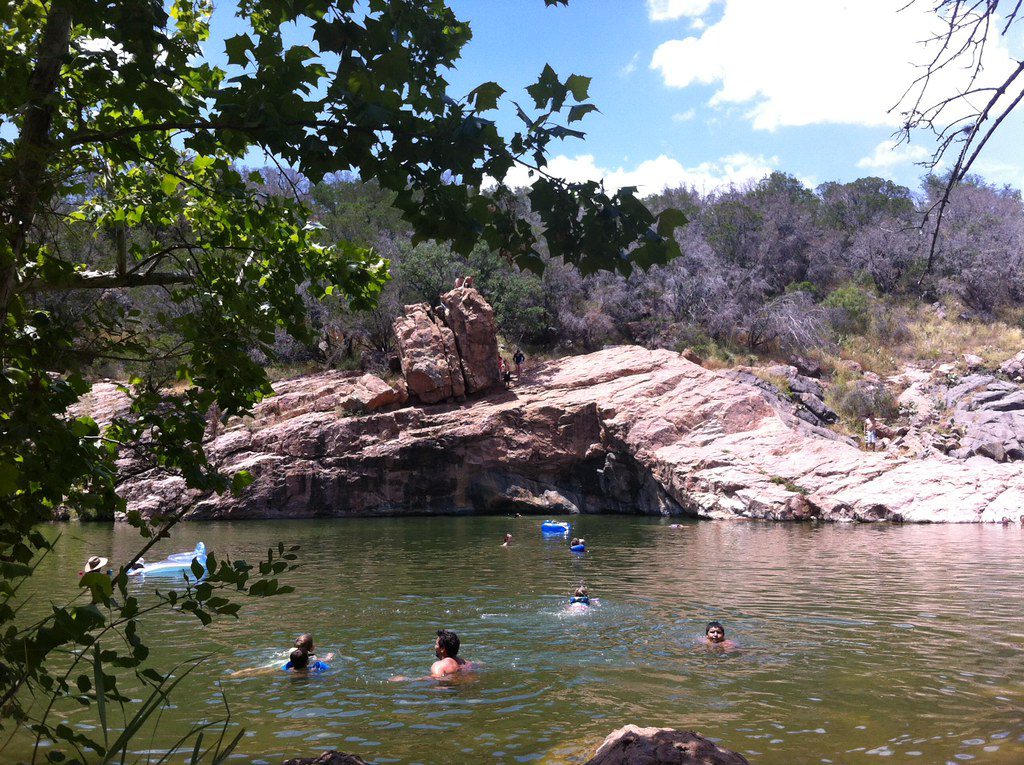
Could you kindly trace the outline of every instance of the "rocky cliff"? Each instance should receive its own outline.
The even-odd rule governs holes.
[[[963,461],[940,455],[922,459],[862,451],[775,407],[759,388],[691,363],[677,353],[625,346],[539,365],[512,390],[496,390],[466,402],[407,405],[402,390],[371,376],[316,375],[287,382],[246,421],[234,423],[208,439],[209,454],[228,470],[249,469],[256,479],[242,497],[198,495],[185,489],[182,479],[150,472],[125,478],[119,489],[130,505],[152,515],[188,506],[190,518],[259,518],[397,514],[535,512],[615,512],[688,515],[711,518],[803,519],[929,522],[1021,522],[1024,517],[1024,469],[979,457]],[[102,386],[96,386],[95,407],[109,409]]]

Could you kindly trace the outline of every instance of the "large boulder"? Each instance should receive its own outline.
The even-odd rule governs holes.
[[[444,316],[446,324],[452,331],[460,359],[467,393],[471,394],[491,389],[499,384],[497,332],[493,309],[474,287],[459,286],[440,297],[445,310]]]
[[[437,317],[426,303],[405,306],[404,315],[395,320],[394,329],[399,349],[402,369],[410,396],[424,403],[434,403],[465,395],[465,381],[453,332]]]
[[[634,725],[626,725],[608,736],[586,765],[749,765],[749,761],[740,754],[719,746],[709,739],[694,732],[652,727],[641,728]]]
[[[283,765],[369,765],[365,760],[358,756],[331,750],[323,752],[322,754],[314,758],[296,758],[285,760]]]
[[[1024,382],[1024,349],[1012,357],[1001,364],[999,371],[1009,379],[1018,382]]]

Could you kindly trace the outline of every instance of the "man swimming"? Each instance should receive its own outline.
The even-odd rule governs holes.
[[[709,647],[719,648],[727,650],[737,648],[736,644],[732,641],[725,639],[725,632],[724,627],[719,621],[710,621],[706,627],[706,632],[705,645]]]
[[[288,671],[311,672],[320,672],[330,669],[329,665],[322,661],[318,660],[310,662],[311,655],[301,648],[296,646],[290,653],[288,662],[282,666],[283,670]]]
[[[431,677],[440,678],[471,669],[471,664],[457,655],[460,648],[460,640],[457,634],[450,630],[444,629],[438,630],[435,644],[435,654],[438,660],[431,665]]]
[[[511,546],[513,539],[513,535],[510,533],[505,533],[504,540],[501,546],[503,547],[507,547]]]

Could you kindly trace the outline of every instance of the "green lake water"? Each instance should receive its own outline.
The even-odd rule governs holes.
[[[258,558],[279,541],[301,545],[301,570],[287,579],[298,591],[275,598],[247,600],[239,619],[222,619],[203,629],[192,616],[168,614],[144,620],[154,666],[163,668],[204,653],[213,655],[179,687],[156,727],[138,740],[138,751],[166,749],[192,722],[221,716],[226,695],[234,723],[247,729],[238,751],[238,761],[271,763],[334,748],[380,763],[582,762],[607,733],[626,723],[694,729],[762,764],[914,762],[1024,763],[1024,532],[1017,526],[804,525],[734,522],[688,522],[676,529],[660,518],[586,516],[569,519],[591,549],[582,557],[571,554],[563,541],[542,539],[537,518],[456,517],[185,524],[150,559],[203,542],[219,556]],[[66,525],[57,552],[44,562],[29,609],[42,611],[50,601],[62,603],[76,591],[77,573],[90,553],[123,560],[139,543],[132,528]],[[434,633],[445,626],[462,636],[462,655],[482,666],[464,683],[387,682],[392,675],[423,677],[432,662]],[[274,661],[305,631],[313,632],[320,653],[336,652],[331,671],[310,677],[277,671],[261,676],[231,679],[229,672]],[[741,650],[723,654],[699,647],[705,622],[720,619]],[[568,593],[583,581],[600,603],[581,614],[565,610]],[[3,763],[25,759],[27,742],[17,738],[0,756]],[[151,579],[131,585],[142,601],[169,580]],[[88,725],[87,712],[63,710],[71,725]],[[516,537],[509,550],[499,546],[506,530]]]

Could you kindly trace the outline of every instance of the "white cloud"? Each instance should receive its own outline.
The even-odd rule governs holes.
[[[928,52],[919,42],[938,30],[939,23],[928,3],[915,3],[898,12],[903,3],[890,0],[726,0],[721,18],[696,35],[664,42],[654,52],[650,66],[660,72],[667,87],[684,88],[697,84],[718,86],[710,100],[712,106],[748,105],[747,117],[756,129],[774,130],[779,127],[827,123],[895,126],[900,122],[898,113],[888,113],[920,71],[914,66],[927,60]],[[986,76],[1003,77],[1012,64],[1003,39],[993,35],[986,53]],[[963,84],[964,70],[948,71],[933,83],[936,93],[950,93]],[[668,14],[670,2],[647,5],[653,18],[654,9]],[[695,1],[680,5],[704,5]]]
[[[630,61],[625,66],[620,69],[619,73],[621,77],[627,77],[636,71],[640,55],[638,51],[632,57]]]
[[[900,165],[923,161],[931,158],[931,151],[920,145],[901,144],[897,145],[894,140],[885,140],[876,146],[872,155],[861,158],[857,163],[857,168],[888,169]]]
[[[571,181],[604,180],[607,191],[615,191],[624,186],[637,186],[641,195],[658,193],[666,188],[689,186],[703,192],[759,180],[772,172],[778,165],[778,157],[768,158],[737,153],[687,168],[676,160],[664,155],[641,163],[633,169],[620,168],[612,169],[599,167],[592,155],[582,155],[572,158],[562,155],[552,159],[546,169],[549,174]],[[516,167],[506,177],[505,182],[512,187],[531,185],[537,176],[531,179],[525,169]]]
[[[705,13],[716,0],[647,0],[648,16],[651,21],[666,21],[678,19],[682,17],[696,17]]]
[[[1018,189],[1024,189],[1024,170],[1018,165],[1012,163],[993,160],[979,160],[972,168],[972,173],[978,173],[985,181],[998,185],[1009,185]]]
[[[691,108],[683,112],[677,113],[672,115],[672,120],[676,122],[686,122],[692,120],[696,115],[696,108]]]

